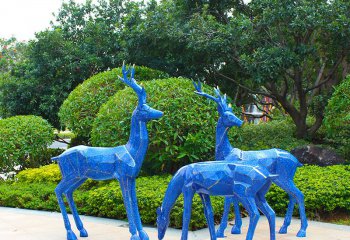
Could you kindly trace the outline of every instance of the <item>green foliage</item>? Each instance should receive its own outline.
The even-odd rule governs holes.
[[[53,129],[49,123],[41,118],[36,116],[17,116],[0,120],[0,169],[6,171],[12,170],[14,166],[21,165],[22,168],[39,166],[46,163],[47,159],[42,156],[47,150],[47,146],[52,143],[54,137],[53,133]]]
[[[17,78],[7,73],[0,75],[0,114],[3,118],[5,117],[9,117],[17,115],[26,115],[30,113],[33,109],[37,108],[37,102],[35,99],[35,97],[31,91],[36,88],[35,81],[32,79],[21,78]]]
[[[350,176],[350,166],[336,165],[334,166],[325,167],[313,166],[307,166],[299,168],[294,179],[295,182],[298,188],[304,193],[306,210],[310,217],[318,216],[324,213],[330,213],[336,210],[343,210],[350,211],[350,184],[348,180]],[[266,196],[269,203],[276,212],[276,213],[283,214],[286,209],[288,201],[288,198],[285,192],[276,186],[274,184],[273,186]],[[298,211],[296,208],[295,213]]]
[[[334,140],[337,145],[337,148],[341,148],[342,151],[345,156],[349,156],[350,152],[350,98],[350,75],[342,83],[335,88],[335,91],[330,99],[326,108],[325,119],[324,121],[327,132],[328,137]]]
[[[307,166],[299,168],[295,177],[295,183],[305,195],[306,210],[309,217],[322,216],[322,214],[329,214],[338,210],[350,212],[350,183],[348,180],[350,177],[350,170],[349,166],[338,165],[329,167]],[[2,206],[59,211],[59,209],[54,191],[60,176],[57,164],[37,169],[30,169],[22,171],[18,176],[18,181],[14,182],[0,182],[0,205]],[[89,181],[81,186],[74,194],[75,201],[80,214],[113,218],[120,219],[126,219],[126,213],[119,184],[115,181],[95,182]],[[138,177],[136,186],[139,208],[143,224],[155,224],[156,218],[156,208],[161,205],[168,184],[172,176],[154,176],[152,177]],[[268,202],[278,215],[284,215],[287,207],[288,199],[286,193],[276,186],[274,184],[267,195]],[[202,228],[206,226],[202,203],[196,194],[193,202],[191,224],[192,229]],[[171,213],[171,218],[170,226],[180,228],[182,223],[183,199],[181,195],[175,205]],[[223,197],[212,197],[212,203],[214,210],[216,220],[220,220],[223,209]],[[297,208],[294,214],[298,214]]]
[[[42,166],[38,168],[32,168],[20,171],[16,176],[19,182],[34,183],[58,183],[61,179],[61,174],[59,168],[57,164],[49,164],[51,165]]]
[[[217,118],[216,104],[212,101],[208,100],[193,93],[194,89],[191,80],[180,78],[168,78],[170,79],[155,80],[142,83],[148,94],[148,103],[153,107],[164,112],[164,116],[160,120],[151,122],[147,125],[150,141],[146,159],[143,165],[143,169],[150,173],[169,172],[173,172],[181,166],[201,159],[212,160],[214,155],[215,139],[215,126]],[[131,115],[136,105],[137,97],[130,87],[118,92],[106,103],[101,108],[93,126],[91,141],[94,146],[115,146],[125,144],[128,139],[130,128]],[[204,85],[204,91],[211,93],[211,89]]]
[[[95,74],[116,66],[121,64],[125,57],[118,41],[119,32],[115,24],[120,21],[123,8],[120,1],[105,1],[103,0],[94,5],[91,0],[79,5],[73,1],[64,3],[56,16],[56,20],[49,29],[36,33],[36,39],[29,42],[28,47],[24,61],[14,67],[11,73],[16,79],[19,86],[24,85],[20,89],[12,88],[15,96],[23,95],[27,98],[11,98],[7,105],[11,105],[10,116],[22,114],[28,114],[39,115],[48,120],[54,127],[59,128],[60,124],[57,114],[62,103],[76,86],[84,80]],[[25,111],[17,111],[20,106],[26,106]]]
[[[69,131],[61,131],[57,133],[56,132],[57,137],[61,138],[62,139],[71,139],[75,137],[75,134],[73,132]]]
[[[230,137],[231,141],[234,146],[243,150],[256,150],[274,148],[278,148],[290,151],[296,147],[300,146],[307,145],[309,142],[294,137],[295,130],[295,126],[289,118],[285,120],[274,120],[269,122],[257,124],[258,125],[250,124],[246,124],[239,128],[234,128],[230,130]]]
[[[21,61],[23,57],[23,53],[25,52],[26,47],[26,43],[20,42],[19,42],[14,38],[13,37],[8,39],[0,38],[0,74],[2,74],[11,71],[18,61]]]
[[[71,130],[80,137],[88,139],[90,136],[93,122],[102,104],[103,104],[119,90],[125,88],[125,85],[119,80],[118,76],[122,76],[121,68],[116,68],[109,71],[97,74],[86,80],[72,91],[66,100],[65,100],[60,108],[59,114],[60,122]],[[154,79],[159,79],[169,77],[166,73],[145,67],[136,66],[135,69],[136,75],[136,79],[144,81]]]
[[[145,63],[176,75],[205,78],[208,82],[218,84],[231,96],[238,96],[238,103],[246,102],[248,93],[271,96],[292,117],[298,138],[313,138],[322,122],[325,101],[314,101],[313,98],[324,99],[333,90],[332,85],[342,80],[341,74],[335,74],[344,70],[340,63],[349,56],[350,45],[349,41],[350,35],[350,2],[343,0],[328,1],[322,0],[281,1],[263,0],[255,0],[246,5],[239,1],[188,1],[171,0],[158,3],[154,1],[146,8],[136,7],[125,19],[126,24],[123,33],[124,44],[132,60],[140,64]],[[306,125],[306,118],[313,113],[317,120],[311,125]],[[237,82],[241,85],[237,94]],[[318,84],[326,81],[328,84]],[[293,105],[297,100],[298,106]],[[137,28],[132,24],[136,22]]]

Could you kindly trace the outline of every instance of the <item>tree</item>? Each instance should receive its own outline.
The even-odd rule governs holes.
[[[256,94],[270,97],[290,115],[297,127],[296,137],[301,138],[312,137],[322,124],[323,112],[327,98],[333,90],[332,86],[337,85],[349,70],[347,60],[349,56],[350,44],[348,40],[350,36],[350,2],[343,0],[328,1],[324,0],[310,1],[304,0],[294,1],[256,0],[243,7],[239,2],[226,8],[209,1],[205,4],[185,4],[188,8],[178,8],[179,1],[172,1],[163,2],[159,5],[152,3],[143,13],[140,9],[138,13],[142,21],[138,27],[124,30],[131,33],[125,41],[130,57],[140,64],[146,61],[154,67],[161,59],[165,60],[157,68],[191,77],[201,77],[212,83],[218,82],[218,78],[225,79],[224,85],[229,86],[228,92],[232,95],[237,89],[241,92],[235,95],[235,99],[240,98],[243,93]],[[311,115],[315,116],[315,121],[311,126],[307,125],[306,118]],[[194,8],[193,12],[187,9]],[[138,47],[134,50],[136,42]]]
[[[118,43],[118,31],[116,24],[120,19],[123,12],[122,1],[116,0],[106,1],[102,0],[95,4],[89,1],[83,4],[78,4],[73,1],[63,4],[51,28],[36,34],[36,39],[29,42],[24,61],[19,62],[11,71],[11,76],[0,87],[0,93],[4,96],[0,101],[1,110],[6,111],[6,116],[21,114],[33,114],[42,116],[58,129],[60,126],[57,114],[62,103],[73,89],[80,83],[96,73],[121,65],[123,58],[123,53]]]
[[[23,55],[25,51],[26,47],[26,43],[22,42],[18,42],[15,38],[3,39],[5,38],[0,38],[0,74],[2,73],[9,72],[14,66],[17,62],[22,60],[23,59]]]
[[[324,108],[326,104],[326,95],[332,91],[332,87],[340,82],[343,77],[341,65],[349,56],[350,44],[348,40],[350,36],[349,26],[350,22],[350,2],[341,0],[331,1],[320,0],[316,1],[273,1],[261,0],[251,2],[251,16],[245,16],[236,22],[234,30],[239,30],[239,26],[245,25],[246,30],[241,32],[238,43],[246,43],[247,47],[241,50],[237,57],[242,67],[250,73],[252,81],[261,85],[259,90],[247,88],[248,91],[255,92],[268,96],[277,101],[292,118],[297,127],[296,135],[300,138],[312,137],[322,124]],[[310,127],[306,123],[307,116],[312,112],[316,120]]]
[[[333,140],[338,150],[340,149],[343,152],[344,156],[348,156],[350,153],[350,138],[349,140],[350,132],[350,75],[341,84],[337,86],[335,90],[326,107],[324,123],[327,131],[327,136]]]

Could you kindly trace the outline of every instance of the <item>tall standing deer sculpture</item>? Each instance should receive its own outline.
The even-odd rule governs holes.
[[[148,106],[146,102],[146,92],[144,88],[137,84],[134,78],[135,71],[134,68],[127,70],[124,63],[122,69],[123,77],[119,79],[132,88],[138,97],[138,104],[132,114],[130,138],[127,144],[115,147],[97,147],[79,146],[71,148],[53,159],[57,161],[62,175],[62,180],[57,186],[55,190],[60,208],[62,213],[68,240],[76,240],[77,238],[72,229],[67,214],[66,208],[63,201],[63,193],[66,197],[81,237],[87,237],[88,235],[78,214],[73,198],[73,191],[88,179],[101,180],[116,179],[119,181],[121,189],[129,223],[129,230],[131,234],[131,240],[146,240],[150,239],[143,229],[139,213],[135,188],[135,179],[138,175],[144,159],[148,146],[148,134],[146,124],[149,120],[162,118],[163,113]],[[130,73],[130,78],[127,77]]]
[[[287,229],[290,224],[295,203],[298,203],[301,222],[301,227],[296,237],[306,237],[307,221],[305,211],[304,196],[300,190],[295,185],[293,179],[297,168],[303,165],[292,155],[286,151],[278,149],[273,149],[257,151],[243,151],[237,148],[233,148],[230,143],[228,136],[229,129],[233,126],[241,126],[243,122],[233,114],[232,108],[227,105],[226,95],[221,96],[219,89],[215,89],[216,97],[210,95],[202,91],[201,84],[193,82],[196,90],[195,93],[211,100],[217,103],[217,109],[219,114],[219,118],[216,129],[216,140],[215,159],[219,161],[223,160],[228,161],[239,162],[242,164],[253,165],[258,164],[267,170],[271,174],[278,175],[272,181],[278,186],[282,188],[289,196],[289,202],[287,212],[282,226],[279,231],[280,234],[287,233]],[[231,233],[238,235],[241,231],[242,220],[240,215],[238,198],[233,197],[225,197],[224,211],[221,223],[217,232],[217,237],[224,237],[224,231],[227,226],[228,216],[231,203],[233,203],[235,211],[235,224],[232,229]],[[266,193],[270,186],[265,189]]]

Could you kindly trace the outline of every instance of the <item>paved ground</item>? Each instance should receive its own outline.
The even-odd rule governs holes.
[[[63,223],[60,213],[54,213],[38,211],[26,210],[0,207],[0,240],[66,240],[66,235],[64,230]],[[89,233],[89,238],[84,238],[87,240],[128,240],[130,237],[126,222],[108,219],[82,216],[85,227]],[[302,239],[309,240],[350,240],[350,227],[316,222],[309,222],[308,237]],[[258,225],[254,240],[269,240],[267,219],[261,218]],[[285,240],[298,239],[295,236],[299,228],[299,222],[296,218],[292,223],[288,234],[284,235],[277,235],[277,240]],[[189,233],[189,240],[210,240],[207,228],[201,230]],[[181,230],[169,229],[164,240],[179,240],[181,235]],[[243,235],[229,235],[225,240],[244,240],[247,229],[247,219],[244,219]],[[152,240],[158,239],[156,229],[152,227],[145,227],[146,230]],[[283,219],[277,218],[277,226],[281,226]],[[72,217],[71,222],[73,223]]]
[[[48,147],[50,148],[54,148],[54,149],[58,148],[63,149],[67,149],[67,144],[61,142],[55,141]],[[64,139],[65,141],[70,142],[70,139]]]

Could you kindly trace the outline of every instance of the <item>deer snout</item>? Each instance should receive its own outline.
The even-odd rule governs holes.
[[[243,125],[244,121],[243,121],[239,119],[238,118],[237,124],[238,122],[238,127],[241,127]]]
[[[155,109],[152,109],[151,114],[151,119],[158,119],[162,117],[163,116],[163,112]]]

